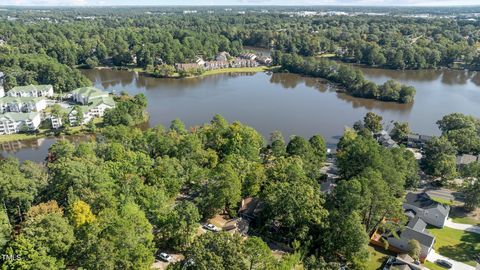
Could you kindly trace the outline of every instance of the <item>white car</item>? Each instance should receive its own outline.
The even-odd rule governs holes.
[[[203,227],[204,229],[214,232],[218,232],[219,230],[215,225],[211,224],[204,224]]]
[[[172,262],[173,261],[173,257],[166,253],[163,252],[159,254],[159,258],[164,261],[168,262]]]

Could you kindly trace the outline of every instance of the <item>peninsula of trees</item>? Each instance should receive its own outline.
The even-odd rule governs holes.
[[[381,85],[378,85],[365,79],[363,74],[360,70],[348,65],[335,62],[321,58],[319,59],[310,58],[306,59],[296,54],[284,54],[280,52],[274,52],[273,57],[274,63],[280,66],[282,70],[294,73],[323,78],[338,84],[349,94],[356,97],[368,98],[386,101],[392,101],[402,103],[409,103],[413,102],[416,91],[414,87],[401,84],[393,80],[390,80]]]

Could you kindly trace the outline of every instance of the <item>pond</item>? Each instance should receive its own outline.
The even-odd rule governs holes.
[[[336,92],[334,88],[320,79],[304,77],[292,74],[247,73],[222,74],[198,78],[176,79],[160,79],[141,75],[131,71],[95,70],[81,70],[98,88],[115,92],[125,91],[132,95],[140,93],[145,94],[149,102],[150,126],[161,125],[168,127],[172,119],[179,118],[188,126],[200,125],[211,120],[215,114],[220,114],[230,121],[238,120],[255,128],[267,138],[272,131],[280,130],[286,138],[294,134],[309,137],[315,134],[322,134],[330,146],[334,146],[343,132],[344,128],[363,118],[366,112],[372,111],[383,116],[386,128],[392,127],[391,121],[408,121],[413,131],[422,134],[439,135],[435,122],[445,115],[455,111],[480,117],[480,73],[451,70],[398,71],[357,67],[362,69],[367,79],[381,83],[391,78],[413,86],[418,90],[413,104],[390,103],[352,97],[345,94]],[[0,148],[2,155],[13,153],[20,159],[40,160],[37,155],[44,159],[50,139],[39,148],[24,148],[19,151],[10,151]]]

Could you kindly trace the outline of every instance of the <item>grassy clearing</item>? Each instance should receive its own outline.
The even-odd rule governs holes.
[[[234,68],[229,68],[210,70],[206,71],[200,76],[206,76],[218,74],[231,73],[250,72],[262,72],[270,69],[266,66],[259,66],[258,67],[254,67]]]
[[[480,253],[480,234],[473,233],[455,229],[444,227],[446,228],[434,228],[432,227],[428,229],[436,238],[434,249],[440,254],[449,258],[468,264],[472,266],[476,266],[475,256]]]
[[[479,225],[480,227],[480,221],[475,219],[471,217],[451,217],[452,221],[456,223],[468,224],[473,225]]]
[[[321,54],[316,56],[316,57],[321,58],[331,58],[336,56],[336,54],[334,53],[324,53],[326,54]]]
[[[379,247],[369,246],[368,249],[370,254],[370,258],[367,264],[366,270],[375,270],[380,269],[383,264],[388,258],[390,256],[395,256],[395,254],[391,252],[385,250]]]
[[[33,134],[17,133],[19,134],[12,134],[4,135],[0,135],[0,143],[2,143],[14,141],[27,140],[41,138],[41,137],[45,137],[45,133]]]

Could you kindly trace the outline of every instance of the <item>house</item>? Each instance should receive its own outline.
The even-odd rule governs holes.
[[[389,245],[393,247],[399,251],[408,253],[409,249],[409,242],[414,239],[418,241],[421,247],[420,254],[420,261],[424,261],[432,249],[435,241],[435,237],[429,233],[426,229],[427,223],[419,217],[417,216],[410,219],[405,227],[401,230],[396,231],[395,233],[391,232],[384,233],[384,238],[388,241]]]
[[[383,146],[389,148],[398,147],[398,145],[391,137],[387,131],[383,130],[382,131],[374,135],[374,136],[377,140],[378,143]]]
[[[260,64],[264,65],[268,65],[272,64],[273,61],[271,57],[265,56],[261,56],[256,59]]]
[[[433,138],[433,136],[425,135],[412,134],[408,134],[407,137],[407,145],[408,147],[417,148],[424,148],[428,142],[429,141]]]
[[[442,228],[447,220],[449,215],[450,207],[437,202],[431,199],[431,197],[426,193],[415,193],[411,192],[406,195],[406,201],[403,203],[403,207],[406,212],[409,212],[425,221],[427,223],[434,226]]]
[[[244,219],[250,221],[255,220],[259,215],[260,210],[261,212],[261,203],[259,199],[251,197],[249,197],[241,200],[241,206],[238,212],[239,216]]]
[[[94,99],[103,98],[109,97],[109,94],[106,92],[101,90],[94,87],[82,87],[71,91],[71,97],[74,102],[79,103],[83,105],[88,105],[88,104],[93,102]]]
[[[0,135],[17,133],[21,131],[30,131],[37,130],[40,125],[41,119],[40,113],[36,112],[27,113],[9,112],[4,114],[0,114]]]
[[[30,85],[26,86],[19,86],[15,87],[6,93],[7,96],[14,97],[51,97],[54,95],[53,86],[51,85]]]
[[[233,60],[231,64],[231,67],[236,68],[250,67],[254,67],[258,66],[258,62],[257,62],[253,60],[238,58],[237,58]]]
[[[196,69],[203,68],[197,63],[175,63],[175,68],[177,72],[180,71],[194,70]]]
[[[204,62],[203,58],[199,57],[197,57],[195,62],[200,66],[204,66],[205,64],[205,60]]]
[[[229,66],[229,62],[227,61],[209,61],[205,62],[205,66],[204,64],[206,70],[212,70],[217,69],[228,68]]]
[[[229,57],[230,59],[230,54],[227,52],[223,51],[219,53],[216,56],[215,60],[218,61],[224,61],[222,62],[228,61]]]
[[[456,158],[456,162],[457,166],[462,166],[466,165],[479,161],[479,156],[477,156],[469,154],[464,154],[462,155],[458,155]]]
[[[43,110],[47,107],[47,101],[45,97],[16,97],[9,96],[0,98],[0,113],[13,112],[30,112],[34,111],[39,112]]]
[[[243,53],[238,56],[241,58],[246,59],[254,61],[257,57],[258,56],[252,53]]]
[[[383,269],[387,269],[406,270],[420,270],[424,269],[423,267],[418,264],[416,264],[420,262],[415,262],[415,260],[407,254],[405,253],[401,253],[403,254],[399,254],[395,257],[391,256],[387,261]]]

